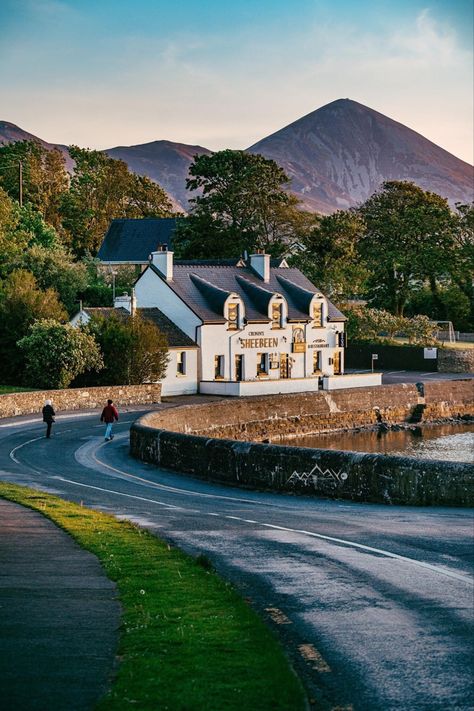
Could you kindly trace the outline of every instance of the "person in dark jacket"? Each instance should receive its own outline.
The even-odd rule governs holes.
[[[45,401],[45,404],[42,410],[43,420],[46,424],[47,422],[46,438],[50,438],[51,434],[52,425],[55,421],[54,416],[55,418],[55,412],[52,406],[52,402],[49,399]]]
[[[105,437],[105,441],[109,441],[113,439],[112,428],[114,421],[118,421],[118,412],[114,405],[112,400],[108,398],[107,404],[103,409],[101,417],[101,421],[106,423]]]

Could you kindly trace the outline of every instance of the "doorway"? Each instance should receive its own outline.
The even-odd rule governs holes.
[[[335,351],[334,354],[333,360],[334,374],[336,375],[340,375],[341,373],[341,352],[339,351]]]

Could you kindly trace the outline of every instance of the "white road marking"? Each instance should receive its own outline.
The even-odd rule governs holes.
[[[422,568],[472,585],[474,581],[468,576],[451,571],[438,566],[397,554],[384,549],[380,549],[344,539],[329,536],[301,529],[295,529],[277,525],[256,521],[252,523],[268,528],[303,535],[341,545],[347,546],[411,564]],[[189,512],[193,510],[167,503],[134,495],[103,488],[68,479],[58,476],[51,476],[51,478],[82,487],[93,489],[107,493],[156,504],[171,509],[180,510]],[[158,488],[162,488],[177,492],[193,495],[199,495],[211,498],[220,498],[235,501],[243,501],[254,504],[258,502],[230,497],[204,494],[158,485],[154,485]],[[147,485],[152,484],[148,480],[141,478],[105,464],[96,458],[93,452],[91,457],[100,465],[115,471],[129,478],[143,482]],[[15,458],[15,452],[28,444],[43,438],[39,437],[23,443],[14,448],[10,453],[10,458],[17,463],[22,464]],[[237,516],[223,515],[227,518],[247,523],[248,520]],[[95,449],[99,449],[106,443],[102,443]],[[84,444],[76,453],[85,446]]]
[[[34,438],[23,443],[17,446],[10,451],[9,456],[11,460],[20,465],[21,463],[15,456],[15,452],[16,452],[20,449],[31,443],[45,438],[44,434],[42,436]]]
[[[255,504],[256,500],[251,500],[229,496],[214,494],[210,494],[179,488],[157,483],[136,475],[130,473],[108,464],[97,458],[95,452],[91,452],[90,456],[96,463],[103,467],[116,472],[122,476],[145,484],[149,487],[189,496],[197,496],[205,498],[220,499],[236,502]],[[90,441],[75,451],[75,459],[81,464],[83,464],[78,456],[81,449],[90,447]],[[102,442],[96,447],[95,451],[111,443]],[[116,440],[126,437],[128,433],[123,433],[115,437]],[[277,506],[279,505],[265,504],[268,506]]]
[[[261,523],[260,525],[273,529],[300,534],[345,545],[401,561],[410,563],[467,583],[472,585],[474,582],[472,578],[428,563],[393,553],[389,551],[372,547],[343,539],[333,537],[304,530],[296,529],[265,523]]]
[[[188,510],[181,507],[164,502],[162,502],[155,500],[112,490],[71,480],[58,476],[51,476],[52,479],[61,481],[78,486],[92,489],[116,495],[156,504],[169,509],[182,510]]]

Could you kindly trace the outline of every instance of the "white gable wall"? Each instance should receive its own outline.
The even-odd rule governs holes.
[[[157,307],[174,323],[187,335],[194,340],[196,340],[196,329],[202,322],[194,313],[175,293],[166,282],[150,269],[147,269],[135,285],[135,291],[137,302],[137,307]]]

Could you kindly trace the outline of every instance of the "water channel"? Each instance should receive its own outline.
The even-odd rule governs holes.
[[[431,425],[427,424],[413,429],[391,430],[381,433],[371,430],[307,435],[296,438],[286,438],[274,443],[314,448],[355,451],[414,457],[418,459],[431,459],[474,463],[474,424],[443,424]]]

